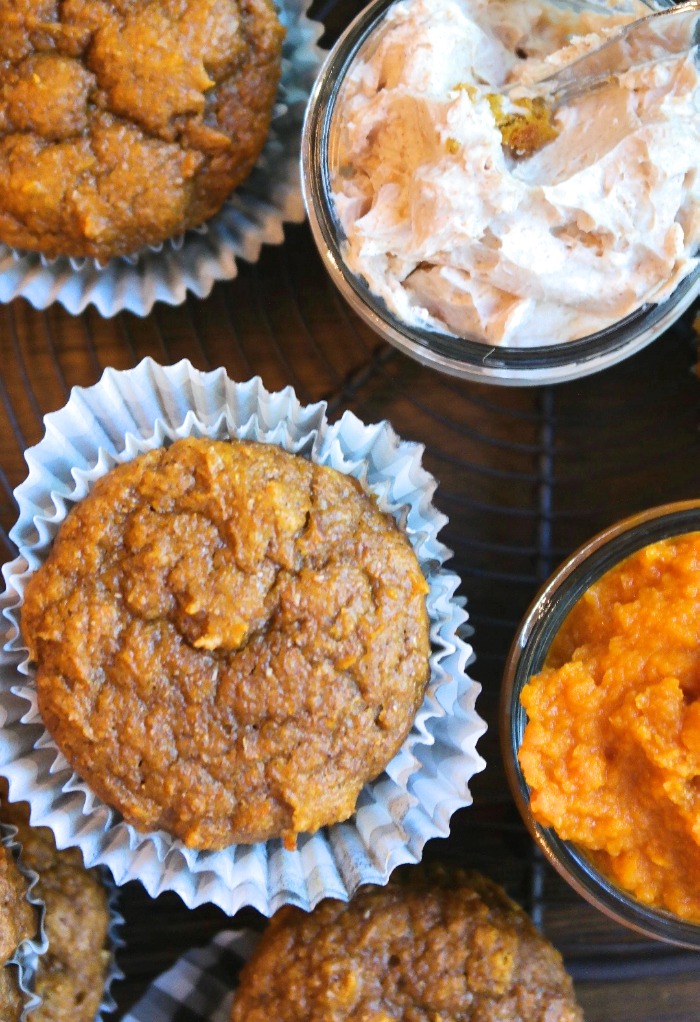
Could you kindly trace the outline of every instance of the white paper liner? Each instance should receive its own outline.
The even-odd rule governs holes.
[[[42,1003],[34,990],[37,967],[40,959],[49,947],[44,925],[44,903],[37,895],[34,889],[38,879],[37,873],[26,865],[22,856],[22,844],[17,839],[17,827],[0,821],[0,844],[10,850],[20,871],[28,881],[27,900],[37,909],[39,928],[36,936],[21,943],[7,963],[17,966],[19,986],[25,997],[25,1003],[20,1022],[31,1022],[31,1012]],[[118,932],[124,921],[117,907],[117,890],[105,868],[100,868],[101,879],[107,891],[110,916],[108,939],[110,958],[105,978],[104,992],[94,1022],[103,1022],[104,1013],[112,1013],[116,1007],[111,991],[112,982],[124,976],[116,961],[116,950],[124,944]]]
[[[147,358],[131,371],[106,370],[100,382],[87,389],[75,388],[65,408],[46,417],[46,436],[27,452],[28,478],[15,491],[20,516],[11,533],[21,555],[2,569],[7,585],[0,607],[9,628],[0,660],[0,773],[8,778],[12,798],[30,801],[33,823],[52,827],[58,846],[79,845],[87,865],[106,864],[119,885],[138,878],[152,896],[174,889],[190,907],[212,901],[231,915],[247,904],[268,915],[287,902],[309,909],[324,897],[348,898],[362,883],[384,884],[398,864],[418,861],[428,838],[448,835],[451,813],[470,802],[469,779],[485,765],[474,746],[486,727],[473,708],[480,686],[465,673],[473,652],[459,635],[468,616],[454,595],[460,580],[441,566],[451,553],[436,537],[446,519],[430,502],[437,483],[421,466],[422,445],[400,441],[387,422],[366,426],[349,411],[332,426],[325,418],[325,403],[302,407],[291,388],[268,394],[258,377],[240,385],[228,379],[223,369],[203,374],[185,360],[166,368]],[[295,851],[285,850],[280,840],[210,851],[195,851],[163,831],[141,834],[95,796],[71,768],[44,728],[38,712],[33,670],[19,634],[19,611],[27,575],[40,564],[71,505],[86,495],[93,481],[117,463],[186,435],[268,441],[354,476],[375,496],[380,507],[397,518],[408,535],[430,588],[426,601],[431,624],[431,674],[425,698],[408,738],[382,775],[363,789],[352,819],[300,838]]]
[[[127,310],[144,317],[158,300],[176,306],[191,292],[198,297],[207,297],[216,281],[232,279],[237,275],[237,260],[257,261],[262,244],[279,244],[284,240],[283,223],[301,223],[305,216],[301,190],[299,165],[302,124],[306,103],[325,54],[316,44],[324,26],[305,16],[312,0],[276,0],[280,19],[287,32],[283,47],[281,80],[267,142],[251,175],[236,189],[219,212],[202,227],[153,247],[144,249],[132,256],[117,258],[102,266],[93,259],[76,260],[64,257],[50,260],[37,253],[16,250],[0,243],[0,302],[7,302],[21,295],[39,310],[59,301],[71,314],[79,314],[92,303],[105,318]]]

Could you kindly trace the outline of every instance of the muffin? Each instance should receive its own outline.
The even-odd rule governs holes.
[[[539,0],[404,0],[377,8],[383,15],[365,35],[349,66],[333,55],[333,90],[327,169],[345,271],[366,284],[378,307],[408,329],[500,348],[533,349],[586,338],[613,327],[649,304],[663,304],[697,270],[700,233],[698,166],[700,162],[700,74],[691,53],[667,54],[663,75],[654,60],[653,31],[639,46],[638,63],[572,100],[559,104],[550,123],[549,102],[523,101],[533,83],[575,62],[627,22],[651,12],[645,4],[563,4]]]
[[[494,883],[476,873],[423,872],[414,868],[404,873],[404,883],[393,881],[385,888],[363,887],[349,904],[326,899],[310,915],[288,906],[274,916],[252,958],[243,968],[232,1008],[231,1022],[277,1022],[363,1020],[419,1022],[453,1019],[465,1022],[582,1022],[583,1018],[559,953],[538,933],[525,913]]]
[[[160,242],[210,218],[254,166],[267,135],[280,75],[283,34],[272,0],[51,0],[13,0],[0,25],[0,61],[4,70],[0,87],[0,242],[52,256],[92,256],[102,261]]]
[[[77,773],[137,830],[165,830],[193,848],[217,848],[281,837],[293,848],[296,835],[350,817],[363,784],[380,773],[406,738],[423,697],[429,673],[430,640],[425,598],[428,587],[409,542],[392,517],[381,512],[355,479],[267,444],[187,438],[138,456],[103,475],[62,524],[46,562],[28,580],[21,620],[23,638],[37,667],[38,706],[45,725]]]
[[[48,950],[38,957],[34,990],[42,1003],[31,1012],[31,1022],[94,1022],[102,1001],[110,956],[107,946],[110,915],[106,891],[96,871],[85,869],[79,852],[74,849],[57,851],[51,832],[46,828],[34,828],[29,825],[28,809],[25,803],[11,804],[0,800],[0,818],[18,829],[17,839],[22,845],[22,862],[39,876],[33,893],[45,904],[44,927],[48,941]],[[13,1022],[21,1014],[22,1000],[14,983],[8,1013],[0,1012],[1,1019]],[[36,922],[32,914],[29,930],[23,934],[30,937],[36,930]]]
[[[27,889],[27,881],[18,868],[9,848],[0,845],[0,910],[2,918],[2,927],[0,931],[0,963],[5,963],[14,953],[20,943],[34,934],[36,926],[33,909],[26,899]]]
[[[17,968],[7,963],[22,942],[34,936],[38,923],[34,908],[27,900],[28,881],[20,871],[9,848],[0,844],[0,1018],[5,1022],[16,1022],[21,1017],[24,1001],[19,985]]]
[[[439,538],[447,520],[434,503],[438,482],[422,465],[423,446],[399,438],[388,422],[365,424],[349,411],[329,423],[324,402],[302,405],[291,387],[269,393],[259,378],[236,383],[221,368],[204,373],[186,361],[163,367],[148,357],[131,370],[106,370],[101,380],[89,388],[75,388],[65,406],[46,417],[46,433],[38,445],[27,452],[28,477],[15,491],[19,517],[12,532],[19,556],[4,569],[7,589],[2,610],[11,631],[0,673],[0,711],[7,721],[3,768],[17,797],[30,801],[34,823],[54,829],[60,823],[60,844],[79,847],[86,862],[107,865],[119,885],[137,879],[154,898],[164,891],[176,892],[190,908],[212,902],[232,916],[249,904],[268,916],[288,902],[310,909],[324,897],[347,898],[363,883],[384,884],[398,864],[420,860],[426,840],[449,833],[449,820],[458,808],[471,804],[470,779],[486,765],[475,746],[487,727],[475,708],[482,687],[468,673],[473,651],[463,637],[468,616],[463,600],[456,596],[461,579],[446,565],[452,554]],[[269,444],[358,480],[371,502],[398,522],[421,567],[431,642],[428,683],[410,730],[384,770],[364,785],[350,819],[305,835],[293,851],[277,839],[245,845],[231,844],[216,852],[190,847],[167,830],[143,830],[125,821],[74,769],[48,731],[39,710],[36,672],[20,630],[29,580],[48,557],[63,523],[109,471],[142,453],[166,446],[186,435]]]
[[[5,964],[0,966],[0,1017],[5,1022],[19,1022],[24,1008],[24,1000],[19,985],[16,966]]]

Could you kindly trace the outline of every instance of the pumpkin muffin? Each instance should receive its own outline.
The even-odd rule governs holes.
[[[408,539],[352,478],[267,444],[188,438],[140,456],[103,476],[63,522],[47,560],[28,581],[22,613],[22,634],[36,664],[39,707],[44,723],[73,767],[92,789],[140,830],[164,829],[194,848],[216,848],[282,837],[292,847],[297,835],[350,817],[363,784],[380,773],[405,739],[421,702],[429,672],[429,624],[424,600],[428,588]]]
[[[3,801],[0,805],[0,819],[17,827],[23,864],[39,875],[33,894],[45,904],[44,925],[49,949],[38,958],[34,989],[42,1003],[30,1013],[32,1022],[93,1022],[102,1002],[110,953],[107,948],[110,915],[107,894],[96,870],[85,870],[80,852],[75,849],[57,850],[50,829],[30,827],[28,808],[25,803],[12,804]],[[36,933],[36,921],[32,916],[32,933]]]
[[[48,255],[91,256],[103,261],[162,241],[210,218],[254,166],[267,136],[280,75],[283,32],[271,0],[5,0],[0,27],[0,241],[17,248],[38,251]]]
[[[25,878],[18,868],[10,850],[4,846],[0,846],[0,963],[5,963],[14,953],[20,943],[34,935],[36,931],[36,921],[33,908],[26,899],[28,886]]]
[[[394,880],[385,888],[363,887],[349,904],[333,900],[323,901],[311,914],[288,906],[275,914],[250,961],[243,968],[232,1008],[232,1022],[342,1022],[346,1020],[395,1022],[584,1022],[560,955],[534,927],[525,913],[493,882],[475,873],[432,873],[413,868],[404,872],[405,882]]]
[[[16,966],[6,964],[23,941],[34,936],[37,930],[38,921],[34,908],[27,900],[28,884],[26,879],[20,871],[10,850],[4,846],[0,846],[0,1018],[5,1022],[18,1022],[25,1004],[19,986]]]

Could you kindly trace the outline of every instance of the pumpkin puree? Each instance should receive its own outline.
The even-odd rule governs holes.
[[[666,909],[687,920],[700,921],[700,532],[661,541],[637,552],[599,579],[572,609],[554,641],[543,670],[524,687],[521,698],[529,718],[518,758],[531,791],[531,808],[536,819],[585,850],[595,866],[641,902]]]

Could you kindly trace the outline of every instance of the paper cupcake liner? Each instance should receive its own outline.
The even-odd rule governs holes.
[[[256,261],[263,244],[280,244],[283,240],[283,223],[302,223],[304,216],[299,167],[301,131],[306,103],[325,54],[316,44],[324,26],[306,17],[311,0],[276,0],[280,19],[287,32],[283,46],[281,82],[267,142],[251,175],[235,190],[219,212],[204,225],[155,247],[145,248],[132,256],[116,258],[102,266],[94,259],[75,260],[64,257],[50,260],[37,253],[22,251],[0,244],[0,302],[7,302],[21,295],[39,310],[59,301],[71,314],[79,314],[92,303],[105,318],[127,310],[144,317],[158,300],[174,306],[184,302],[189,291],[198,297],[207,297],[216,281],[232,279],[237,275],[237,260]]]
[[[0,844],[9,849],[15,858],[17,866],[28,882],[27,900],[38,910],[39,930],[35,937],[22,942],[7,963],[17,966],[19,985],[26,999],[20,1022],[31,1022],[31,1012],[42,1003],[40,997],[34,992],[36,973],[40,958],[48,950],[49,945],[44,926],[44,903],[35,892],[34,888],[39,878],[36,872],[28,867],[22,859],[22,843],[17,840],[17,828],[10,824],[0,822]],[[117,963],[116,952],[124,944],[119,931],[124,922],[117,905],[118,891],[105,867],[99,867],[102,882],[107,892],[110,919],[108,931],[108,944],[110,959],[105,978],[104,993],[94,1022],[105,1022],[105,1015],[114,1011],[117,1006],[110,989],[114,981],[123,978],[123,974]]]
[[[12,798],[30,801],[33,823],[52,827],[58,846],[79,845],[87,865],[106,864],[119,884],[138,878],[152,896],[174,889],[190,907],[211,901],[230,914],[249,904],[268,915],[287,902],[309,909],[324,897],[348,898],[361,883],[384,884],[398,864],[418,861],[428,838],[448,835],[450,817],[457,808],[470,803],[469,779],[485,766],[474,745],[486,726],[473,709],[480,687],[465,672],[473,652],[460,635],[468,616],[455,595],[459,577],[441,567],[451,553],[436,537],[447,519],[431,504],[436,482],[421,466],[421,445],[400,441],[387,422],[366,426],[349,411],[333,425],[325,418],[325,403],[302,407],[290,388],[269,394],[258,378],[236,385],[220,370],[202,374],[185,361],[166,368],[147,358],[135,370],[107,370],[98,385],[74,390],[64,409],[47,416],[45,439],[27,452],[28,478],[15,492],[20,518],[11,533],[21,555],[3,569],[7,587],[0,606],[10,630],[0,660],[0,773],[8,777]],[[411,542],[430,588],[426,600],[431,626],[431,673],[424,700],[408,738],[382,774],[362,790],[352,820],[299,837],[296,851],[285,850],[280,840],[210,851],[192,850],[165,832],[139,833],[93,794],[88,785],[75,774],[44,727],[38,712],[33,670],[19,634],[19,615],[26,579],[44,558],[57,530],[72,504],[86,496],[94,480],[119,463],[185,435],[265,441],[355,476],[383,509],[397,518]]]

